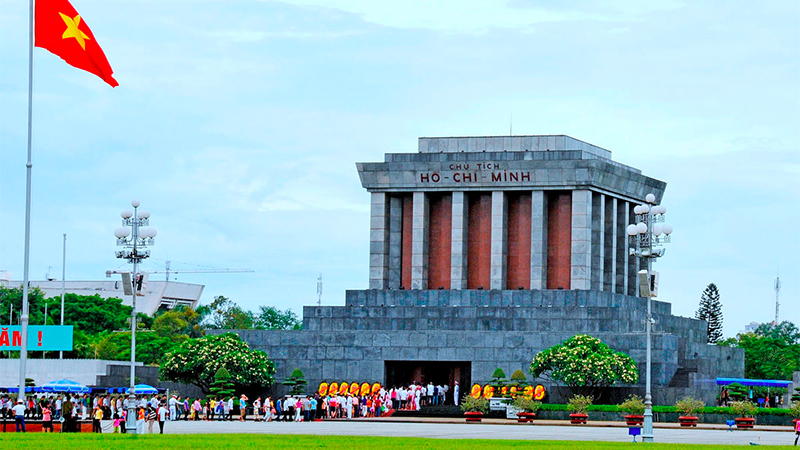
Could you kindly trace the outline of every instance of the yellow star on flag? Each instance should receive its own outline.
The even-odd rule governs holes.
[[[62,19],[67,26],[67,28],[62,35],[62,39],[72,38],[74,37],[79,43],[83,50],[85,50],[85,40],[90,39],[85,33],[78,28],[81,22],[81,18],[79,14],[72,18],[62,13],[59,13]]]

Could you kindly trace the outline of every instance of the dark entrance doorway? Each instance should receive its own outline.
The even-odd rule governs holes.
[[[385,386],[389,389],[393,387],[407,386],[413,383],[426,385],[430,382],[436,385],[449,386],[446,403],[453,404],[453,392],[454,382],[458,380],[460,387],[460,396],[468,393],[471,382],[471,362],[467,361],[385,361]]]

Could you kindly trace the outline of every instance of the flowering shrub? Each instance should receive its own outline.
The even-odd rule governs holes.
[[[698,412],[702,411],[706,404],[701,400],[688,396],[676,402],[675,407],[678,411],[686,416],[690,416]]]
[[[618,405],[619,411],[628,413],[632,415],[642,415],[645,410],[645,406],[644,402],[641,397],[634,394],[629,396],[625,401]]]
[[[460,406],[461,410],[465,412],[479,412],[484,413],[488,412],[489,408],[489,402],[488,398],[481,397],[475,398],[469,395],[465,395],[462,399]]]
[[[587,335],[576,335],[560,344],[541,351],[534,358],[530,366],[530,371],[533,377],[544,376],[558,383],[566,385],[574,393],[579,393],[585,395],[594,394],[601,389],[612,385],[618,381],[625,383],[637,383],[639,376],[635,361],[629,356],[621,352],[616,352],[598,339]]]
[[[569,411],[576,414],[586,414],[588,407],[592,404],[593,400],[593,396],[585,396],[577,394],[568,400],[567,409]]]
[[[167,381],[181,382],[198,386],[207,395],[216,372],[224,367],[230,375],[230,380],[238,390],[256,385],[263,386],[273,384],[275,371],[274,365],[265,352],[250,349],[236,334],[227,333],[219,335],[211,335],[188,340],[166,355],[160,367],[160,379]]]

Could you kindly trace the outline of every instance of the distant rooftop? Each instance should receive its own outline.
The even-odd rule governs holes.
[[[559,151],[580,150],[607,159],[611,160],[611,152],[605,149],[571,137],[566,135],[517,135],[515,136],[482,136],[460,137],[420,137],[418,143],[419,153],[442,153],[475,152],[531,151]]]

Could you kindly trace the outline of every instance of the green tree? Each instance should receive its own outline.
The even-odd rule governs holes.
[[[166,353],[177,347],[180,343],[188,339],[186,335],[176,335],[168,337],[161,336],[152,331],[137,331],[136,338],[136,360],[147,365],[159,365],[164,358]],[[94,347],[98,358],[113,360],[130,361],[130,354],[131,336],[130,332],[118,332],[110,333],[106,332],[95,336]]]
[[[576,335],[562,343],[539,352],[534,358],[530,366],[530,371],[534,378],[542,376],[560,384],[566,385],[574,394],[592,395],[617,382],[634,383],[638,382],[638,371],[635,361],[629,356],[621,352],[616,352],[598,339],[587,335]]]
[[[734,339],[725,340],[724,345],[742,348],[745,352],[745,377],[759,379],[771,379],[792,380],[792,372],[800,370],[800,332],[793,323],[786,321],[779,324],[768,323],[760,325],[753,333],[741,333]]]
[[[299,368],[295,368],[287,379],[282,382],[282,384],[290,387],[289,395],[300,395],[305,393],[305,388],[308,383],[303,373]]]
[[[223,296],[217,296],[208,307],[204,322],[207,327],[213,329],[252,329],[255,321],[254,313],[244,310],[234,302],[228,298]]]
[[[231,376],[225,367],[220,367],[214,375],[214,380],[209,387],[210,395],[219,399],[232,396],[235,394],[234,384],[231,380]]]
[[[273,383],[275,371],[273,363],[263,351],[253,350],[234,333],[226,333],[218,335],[209,335],[194,339],[188,339],[171,351],[167,353],[160,366],[160,376],[162,380],[179,382],[196,385],[207,395],[210,391],[210,387],[214,380],[214,374],[224,366],[229,373],[237,391],[246,390],[256,387],[265,387]]]
[[[302,321],[298,318],[296,314],[289,309],[283,311],[271,306],[260,306],[259,311],[255,318],[255,328],[269,330],[297,330],[302,329]]]
[[[707,342],[713,344],[718,342],[722,337],[723,318],[719,293],[717,286],[711,282],[702,293],[698,310],[696,312],[696,318],[707,321]]]

